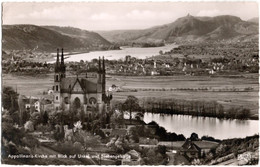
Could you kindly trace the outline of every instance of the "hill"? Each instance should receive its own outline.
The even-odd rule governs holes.
[[[98,34],[96,33],[69,27],[54,27],[56,26],[49,27],[45,27],[33,25],[2,25],[2,36],[3,34],[2,44],[3,50],[33,50],[51,52],[55,52],[57,47],[61,47],[66,48],[66,51],[84,51],[100,47],[108,46],[112,45],[110,43]]]
[[[234,166],[243,165],[257,165],[259,160],[259,135],[255,135],[253,136],[249,136],[245,138],[241,138],[229,139],[223,140],[217,148],[210,151],[212,153],[206,154],[204,160],[208,162],[207,165],[230,165]]]
[[[246,21],[256,23],[258,24],[259,22],[259,17],[254,17],[256,18],[252,18]]]
[[[110,42],[109,42],[98,34],[98,33],[88,31],[79,29],[79,28],[70,27],[66,27],[50,26],[45,26],[43,27],[57,32],[63,35],[65,35],[70,36],[70,37],[79,39],[82,42],[88,45],[99,45],[101,44],[106,45],[110,45]]]
[[[177,42],[191,41],[224,40],[239,40],[241,37],[243,40],[247,40],[247,38],[254,38],[258,36],[258,24],[251,22],[243,21],[238,17],[227,15],[212,17],[196,17],[189,15],[178,19],[172,23],[141,30],[130,30],[108,31],[99,31],[99,34],[111,42],[115,42],[120,43],[129,41],[130,42],[170,42],[168,43]]]

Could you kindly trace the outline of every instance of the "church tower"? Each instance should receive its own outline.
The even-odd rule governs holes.
[[[102,84],[102,73],[101,64],[101,60],[99,56],[98,67],[97,79],[98,81],[97,80],[98,84]],[[100,91],[102,91],[101,89]]]
[[[61,79],[64,78],[66,78],[66,67],[64,61],[63,47],[62,49],[61,62],[60,67],[60,71]]]
[[[62,67],[64,66],[64,59],[61,55],[61,64],[59,61],[59,49],[57,49],[57,55],[55,67],[54,82],[53,90],[54,92],[54,106],[55,110],[61,109],[60,108],[60,97],[61,99],[60,94],[60,86],[61,78],[63,77],[62,74],[63,76],[62,70],[66,68]],[[62,48],[62,56],[63,55],[63,50]],[[65,75],[64,76],[65,78]]]
[[[103,102],[105,100],[106,94],[106,77],[105,62],[104,57],[103,55],[102,69],[102,96]]]

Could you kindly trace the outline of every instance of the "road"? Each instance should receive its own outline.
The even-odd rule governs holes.
[[[173,157],[175,157],[175,153],[169,152],[165,153],[168,155],[169,159],[169,161],[167,165],[174,165],[175,158]]]

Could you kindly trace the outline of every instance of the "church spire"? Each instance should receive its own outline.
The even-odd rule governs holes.
[[[102,63],[103,63],[102,67],[103,71],[101,72],[105,73],[105,62],[104,57],[103,55],[103,59]]]
[[[106,77],[105,66],[105,62],[104,57],[103,55],[103,59],[102,64],[103,62],[102,67],[102,82],[101,80],[102,84],[102,96],[103,102],[105,100],[106,92],[105,88],[106,90],[106,85],[105,87],[106,83]]]
[[[58,65],[59,61],[59,48],[57,48],[57,57],[56,62]]]
[[[64,58],[63,47],[62,49],[61,62],[61,66],[60,64],[61,68],[60,66],[62,74],[62,78],[65,77],[66,67],[64,63]]]
[[[99,59],[98,66],[99,64],[98,69],[99,74],[101,71],[101,60],[99,56]]]
[[[64,60],[63,47],[62,49],[61,62],[61,64],[65,65],[64,64]]]
[[[59,56],[59,49],[57,49],[57,56],[55,68],[55,72],[59,72],[60,70]]]

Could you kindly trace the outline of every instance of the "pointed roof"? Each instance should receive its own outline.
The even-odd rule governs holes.
[[[60,67],[59,56],[59,49],[57,49],[57,55],[55,67],[55,72],[59,72],[60,71]]]
[[[126,153],[127,154],[131,156],[131,159],[139,159],[140,157],[140,153],[135,150],[131,150]]]
[[[98,90],[101,90],[101,85],[99,84],[97,84],[97,78],[88,78],[70,77],[66,77],[68,78],[63,78],[61,81],[61,92],[64,93],[71,93],[71,92],[74,88],[77,83],[79,84],[82,90],[82,93],[98,93]]]
[[[199,147],[189,139],[187,139],[183,145],[182,144],[181,151],[199,151],[202,149]]]
[[[65,72],[66,71],[66,67],[64,63],[64,59],[63,48],[62,49],[61,60],[60,69],[61,67],[61,72]]]
[[[76,80],[71,88],[71,90],[72,92],[77,84],[78,84],[82,92],[83,91],[85,94],[85,90],[82,85],[78,77],[77,76]]]

